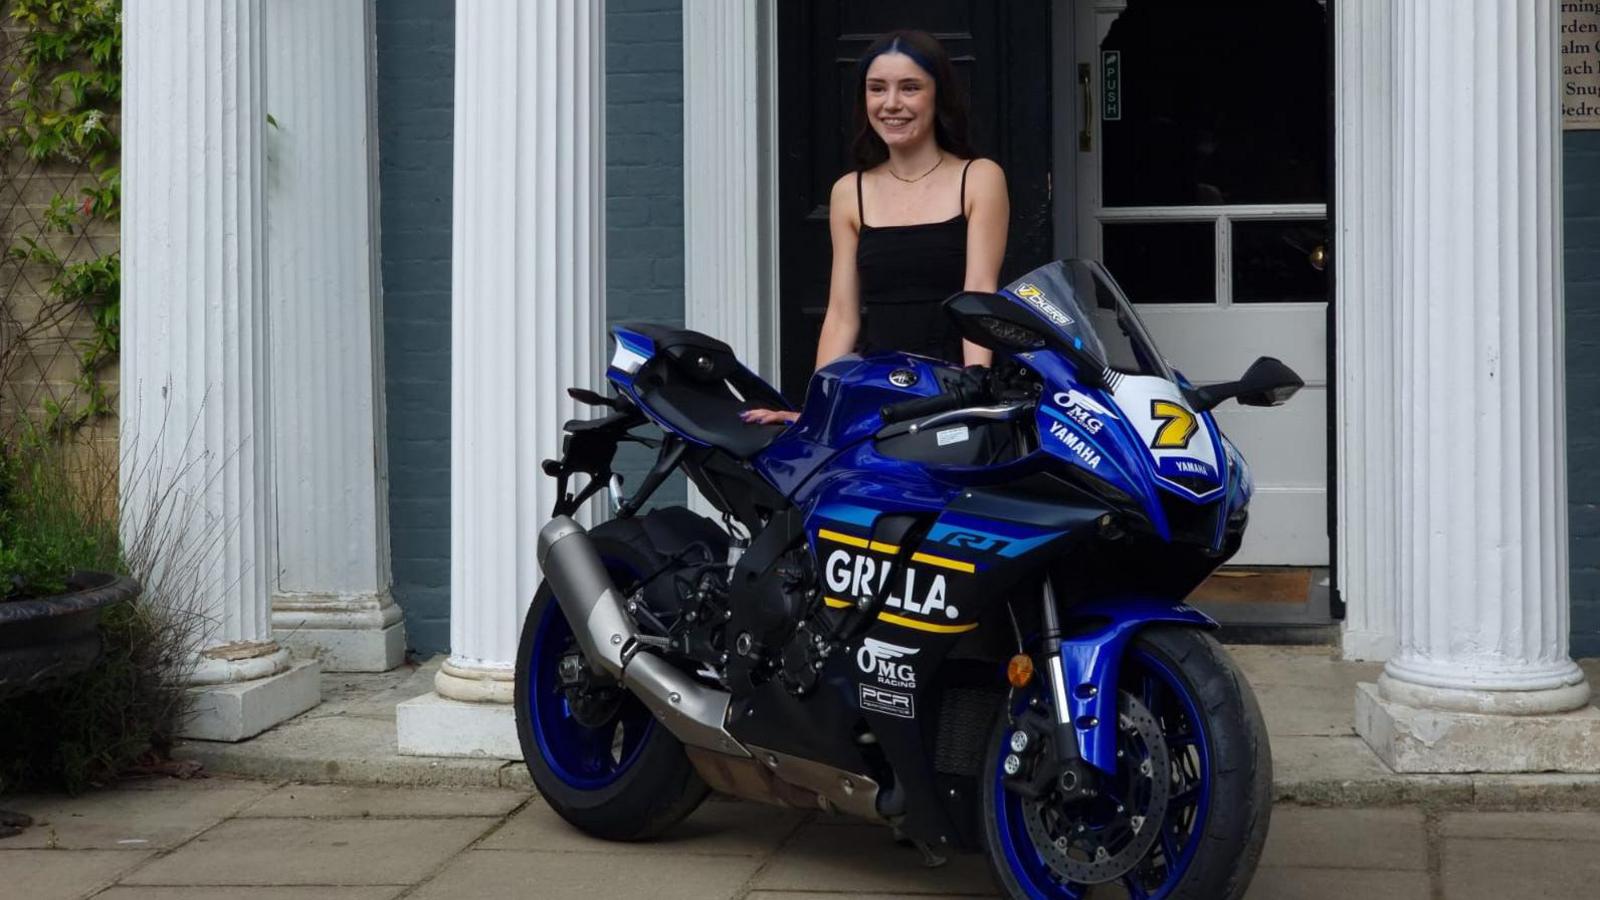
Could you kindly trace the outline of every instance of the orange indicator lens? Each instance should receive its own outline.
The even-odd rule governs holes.
[[[1015,688],[1022,688],[1030,682],[1034,674],[1034,666],[1031,657],[1025,654],[1017,654],[1011,658],[1008,664],[1007,671],[1008,682]]]

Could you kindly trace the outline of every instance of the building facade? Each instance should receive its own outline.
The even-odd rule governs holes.
[[[270,433],[273,447],[222,467],[249,490],[218,499],[225,513],[262,524],[239,565],[273,577],[239,589],[237,641],[305,645],[333,669],[390,666],[398,646],[448,655],[436,692],[401,708],[405,752],[517,754],[508,703],[517,629],[538,577],[529,548],[552,499],[536,464],[558,446],[566,386],[601,383],[607,322],[634,319],[686,325],[725,338],[758,370],[793,394],[808,373],[826,281],[825,187],[843,170],[852,61],[878,32],[906,24],[935,32],[951,49],[972,104],[979,149],[1006,166],[1015,212],[1004,277],[1064,255],[1106,259],[1177,366],[1197,381],[1229,380],[1260,354],[1283,357],[1309,386],[1283,410],[1219,410],[1220,422],[1253,462],[1260,488],[1243,563],[1329,570],[1321,615],[1336,620],[1345,655],[1391,663],[1364,710],[1375,747],[1411,709],[1522,709],[1561,717],[1588,692],[1570,657],[1600,651],[1600,281],[1600,132],[1561,112],[1581,58],[1585,4],[1290,0],[1264,12],[1163,0],[889,3],[692,0],[461,4],[227,0],[209,26],[235,41],[221,60],[203,34],[129,32],[129,132],[162,82],[132,45],[138,38],[203,68],[282,125],[232,133],[244,166],[218,165],[215,191],[249,199],[193,226],[203,232],[230,225],[250,240],[210,249],[259,323],[216,338],[250,366],[194,369],[190,389],[216,384],[259,418],[218,425],[219,442]],[[191,331],[140,330],[141,314],[169,323],[206,306],[168,281],[126,285],[132,329],[124,357]],[[124,368],[124,416],[179,369],[158,351]],[[126,265],[168,272],[191,246],[175,242],[128,248]],[[126,177],[149,179],[190,177],[133,150]],[[291,67],[337,81],[349,91],[311,91],[282,74]],[[347,386],[341,405],[309,402],[334,374]],[[193,153],[215,153],[209,122],[196,112]],[[308,224],[329,220],[361,237],[334,241]]]

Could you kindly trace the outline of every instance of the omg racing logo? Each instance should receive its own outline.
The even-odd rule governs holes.
[[[865,638],[856,656],[857,667],[865,674],[874,675],[879,683],[887,686],[908,689],[916,689],[916,673],[912,665],[901,660],[914,656],[919,652],[919,648],[906,647],[873,638]]]
[[[1079,425],[1090,435],[1098,435],[1104,427],[1104,420],[1117,418],[1115,413],[1086,394],[1075,389],[1054,394],[1054,401],[1070,419]]]

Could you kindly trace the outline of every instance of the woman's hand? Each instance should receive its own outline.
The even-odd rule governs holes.
[[[748,424],[766,425],[771,424],[792,424],[799,416],[799,412],[762,409],[743,410],[740,414],[741,420]]]

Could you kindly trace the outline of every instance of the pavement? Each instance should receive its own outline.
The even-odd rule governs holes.
[[[36,826],[0,843],[0,896],[44,900],[93,897],[105,900],[186,900],[192,898],[379,900],[390,898],[516,898],[617,897],[752,900],[992,896],[990,877],[980,856],[960,856],[938,869],[924,868],[916,851],[895,845],[886,829],[816,814],[776,810],[736,801],[710,800],[665,840],[644,844],[607,844],[584,837],[568,827],[530,791],[513,789],[322,785],[217,778],[133,782],[82,797],[7,797],[6,804],[36,816]],[[1286,803],[1276,806],[1266,852],[1246,900],[1485,900],[1593,897],[1600,878],[1600,812],[1494,812],[1400,807],[1373,809],[1310,808]]]
[[[1260,701],[1273,750],[1275,800],[1313,806],[1372,807],[1417,804],[1488,809],[1600,809],[1600,775],[1396,775],[1385,766],[1354,730],[1355,685],[1376,680],[1382,665],[1337,660],[1327,646],[1229,646]],[[177,755],[201,761],[209,771],[272,780],[425,786],[533,788],[522,761],[399,756],[393,708],[402,701],[430,692],[440,659],[378,675],[323,674],[323,703],[309,712],[251,740],[237,744],[193,741],[180,745]],[[1600,660],[1580,660],[1593,684],[1600,685]]]
[[[211,778],[134,780],[80,797],[7,796],[0,805],[34,815],[37,825],[0,842],[0,898],[377,898],[618,896],[750,900],[991,896],[992,882],[981,857],[960,855],[939,869],[924,868],[918,852],[896,845],[886,829],[845,819],[726,800],[711,800],[663,841],[625,845],[600,843],[571,830],[535,795],[521,761],[400,757],[395,753],[394,704],[429,690],[436,663],[377,676],[325,675],[322,706],[251,741],[230,745],[189,742],[177,755],[202,761]],[[1396,776],[1383,767],[1351,729],[1354,683],[1376,677],[1378,666],[1335,661],[1327,648],[1233,647],[1261,702],[1273,745],[1277,802],[1265,854],[1248,900],[1411,900],[1594,897],[1600,882],[1600,776]],[[1097,900],[1124,896],[1111,890],[1091,895]],[[1592,681],[1600,668],[1585,660]]]

